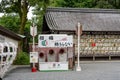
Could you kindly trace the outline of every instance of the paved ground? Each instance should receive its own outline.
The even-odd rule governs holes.
[[[77,72],[75,70],[73,71],[54,72],[38,72],[32,73],[30,67],[20,67],[11,71],[10,73],[5,76],[3,80],[120,80],[120,61],[116,61],[100,62],[90,62],[86,61],[88,62],[81,62],[81,65],[80,63],[82,70],[83,71]]]

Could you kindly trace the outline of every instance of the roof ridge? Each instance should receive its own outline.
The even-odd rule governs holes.
[[[5,35],[6,34],[12,37],[13,38],[15,38],[19,40],[22,39],[18,34],[10,30],[5,27],[4,28],[1,24],[0,26],[0,30],[2,35]]]
[[[78,12],[91,13],[102,13],[100,12],[105,13],[120,13],[120,9],[107,9],[93,8],[75,8],[61,7],[49,7],[48,9],[47,7],[47,12],[60,12],[58,11],[63,12]]]

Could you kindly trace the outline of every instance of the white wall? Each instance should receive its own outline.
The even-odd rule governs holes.
[[[0,42],[13,42],[16,46],[18,49],[18,41],[13,39],[6,36],[4,36],[0,34]]]

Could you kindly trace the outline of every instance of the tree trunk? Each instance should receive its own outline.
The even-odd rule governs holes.
[[[23,35],[24,33],[25,25],[27,21],[27,17],[28,9],[28,2],[27,4],[26,0],[22,3],[21,4],[21,14],[19,14],[20,16],[21,23],[19,33]]]
[[[19,34],[24,35],[24,31],[27,20],[28,6],[28,2],[27,4],[26,0],[22,2],[20,6],[20,10],[19,14],[21,23],[20,25]],[[19,49],[17,50],[22,51],[23,41],[20,41],[19,44]]]

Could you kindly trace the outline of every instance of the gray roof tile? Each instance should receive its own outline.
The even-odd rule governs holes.
[[[47,22],[48,26],[51,30],[73,30],[73,32],[76,28],[77,22],[80,22],[81,23],[83,27],[83,31],[120,31],[120,10],[118,9],[93,9],[87,8],[89,9],[84,8],[80,9],[82,8],[48,8],[46,14],[45,13],[45,18]]]

